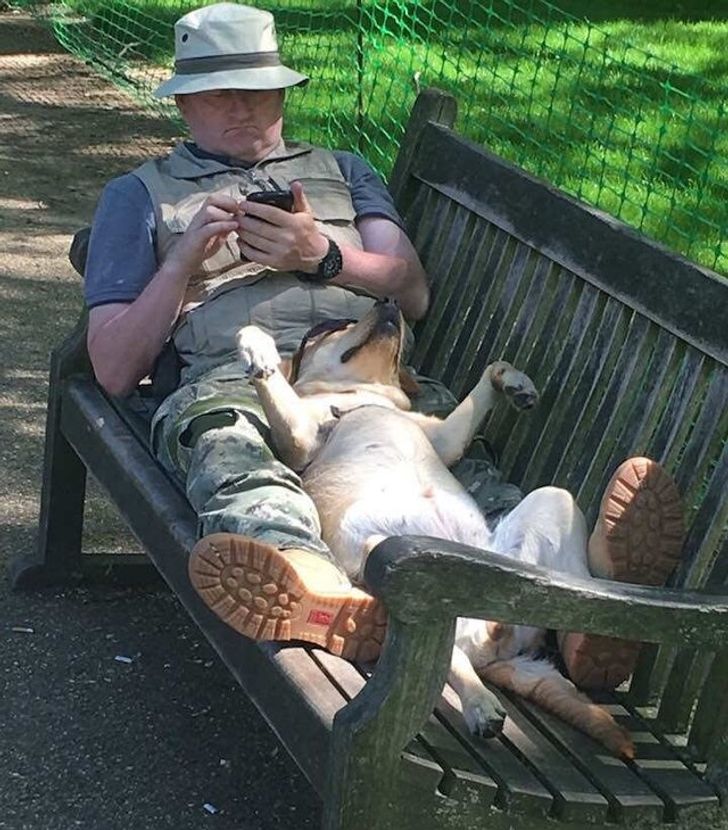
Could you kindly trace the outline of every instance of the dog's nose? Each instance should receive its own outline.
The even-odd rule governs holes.
[[[382,300],[377,302],[376,306],[376,315],[377,321],[375,326],[375,330],[391,330],[392,332],[399,331],[401,323],[401,314],[398,303],[393,300]]]

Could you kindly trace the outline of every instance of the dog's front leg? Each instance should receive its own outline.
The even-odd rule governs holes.
[[[464,718],[470,731],[483,737],[490,737],[499,733],[502,729],[506,713],[497,697],[485,687],[473,668],[471,660],[463,649],[454,645],[448,681],[460,698]]]
[[[246,326],[239,331],[237,341],[239,358],[255,388],[268,420],[274,444],[282,461],[293,469],[299,471],[306,466],[319,445],[320,421],[315,408],[298,396],[279,369],[281,359],[273,338],[255,326]]]
[[[529,377],[504,361],[497,361],[486,368],[481,378],[474,388],[458,406],[443,420],[429,419],[421,425],[439,456],[447,466],[451,466],[462,457],[486,415],[502,394],[516,409],[523,410],[531,408],[538,400],[538,392]]]

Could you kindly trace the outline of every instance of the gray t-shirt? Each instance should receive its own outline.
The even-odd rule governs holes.
[[[131,172],[109,181],[102,192],[94,216],[86,263],[84,289],[86,303],[89,308],[110,303],[131,303],[138,297],[158,269],[155,244],[156,218],[151,198],[141,180]],[[403,223],[396,210],[391,196],[380,178],[360,157],[346,151],[334,151],[337,162],[350,190],[357,219],[379,216],[390,220],[402,227]],[[229,159],[203,151],[189,142],[187,147],[196,155],[227,163]]]

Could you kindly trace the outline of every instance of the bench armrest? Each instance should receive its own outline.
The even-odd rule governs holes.
[[[712,648],[724,647],[728,636],[728,596],[717,596],[696,592],[641,586],[598,579],[585,579],[515,561],[505,556],[444,540],[419,536],[403,536],[386,539],[372,551],[366,565],[365,580],[370,589],[384,601],[389,613],[406,623],[418,623],[428,619],[464,616],[564,630],[585,631],[623,638]]]

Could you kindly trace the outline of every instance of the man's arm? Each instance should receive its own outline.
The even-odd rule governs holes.
[[[189,277],[199,269],[203,260],[214,253],[231,231],[237,228],[235,214],[239,205],[233,198],[217,195],[208,198],[163,263],[138,297],[129,303],[110,303],[92,308],[89,315],[88,351],[97,381],[112,395],[128,395],[151,370],[169,335],[181,309]]]
[[[412,320],[420,319],[427,310],[429,294],[425,273],[414,248],[404,232],[396,223],[384,217],[372,216],[356,221],[364,249],[341,245],[343,269],[331,284],[360,287],[379,297],[390,297],[398,300],[405,316]],[[314,273],[328,249],[328,241],[315,225],[314,217],[300,183],[293,182],[294,212],[290,214],[272,206],[250,202],[242,202],[240,223],[240,245],[242,253],[249,259],[280,270]]]

